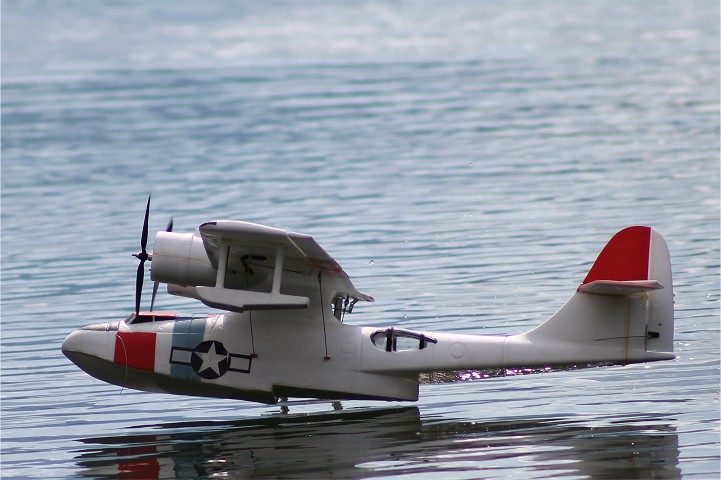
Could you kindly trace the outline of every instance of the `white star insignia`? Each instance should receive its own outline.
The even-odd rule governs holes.
[[[208,352],[195,352],[202,359],[202,364],[198,370],[200,372],[204,371],[209,368],[215,372],[219,377],[221,373],[220,370],[219,363],[226,359],[227,355],[222,354],[217,351],[217,343],[213,343],[211,347]]]

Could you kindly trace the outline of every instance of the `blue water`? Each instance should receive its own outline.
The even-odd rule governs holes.
[[[719,8],[717,2],[411,2],[305,3],[5,1],[2,5],[2,476],[9,478],[437,478],[719,478]],[[203,221],[225,218],[257,222],[312,234],[376,302],[358,306],[347,321],[359,324],[495,334],[518,333],[541,323],[569,297],[608,238],[623,226],[648,223],[666,236],[672,256],[676,301],[676,361],[423,386],[418,403],[343,402],[343,412],[325,404],[293,405],[289,411],[237,401],[179,397],[122,390],[88,377],[59,353],[64,336],[83,325],[122,318],[133,308],[135,262],[145,201],[152,191],[151,231],[162,230],[172,215],[176,231],[190,231]],[[156,308],[189,312],[208,310],[197,302],[160,294]]]

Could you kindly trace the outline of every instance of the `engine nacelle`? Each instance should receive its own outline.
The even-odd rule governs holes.
[[[183,286],[215,286],[217,273],[217,269],[212,266],[205,249],[202,239],[198,236],[188,233],[158,232],[155,239],[152,256],[151,279],[155,281]]]

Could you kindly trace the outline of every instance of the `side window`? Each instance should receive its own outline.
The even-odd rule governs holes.
[[[402,330],[397,330],[392,327],[387,329],[374,332],[371,336],[371,341],[375,347],[388,352],[393,352],[415,350],[425,349],[429,344],[436,344],[437,340],[419,333]]]
[[[413,350],[420,349],[420,338],[415,338],[410,336],[400,335],[396,335],[395,344],[395,351],[400,351]]]
[[[371,340],[374,346],[385,351],[386,347],[386,342],[387,338],[386,335],[386,331],[376,331],[371,336]]]
[[[125,324],[134,324],[159,321],[177,320],[178,318],[176,314],[170,313],[161,313],[151,312],[149,313],[141,313],[137,314],[133,313],[125,319]]]

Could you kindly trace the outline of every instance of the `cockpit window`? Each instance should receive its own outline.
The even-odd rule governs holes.
[[[371,340],[374,346],[382,350],[389,352],[417,350],[424,349],[430,344],[436,344],[437,340],[422,334],[405,330],[391,328],[374,332],[371,336]]]
[[[142,312],[137,314],[133,313],[125,319],[125,324],[132,324],[159,321],[175,320],[178,319],[177,315],[173,313],[164,313],[154,312],[144,313]]]

